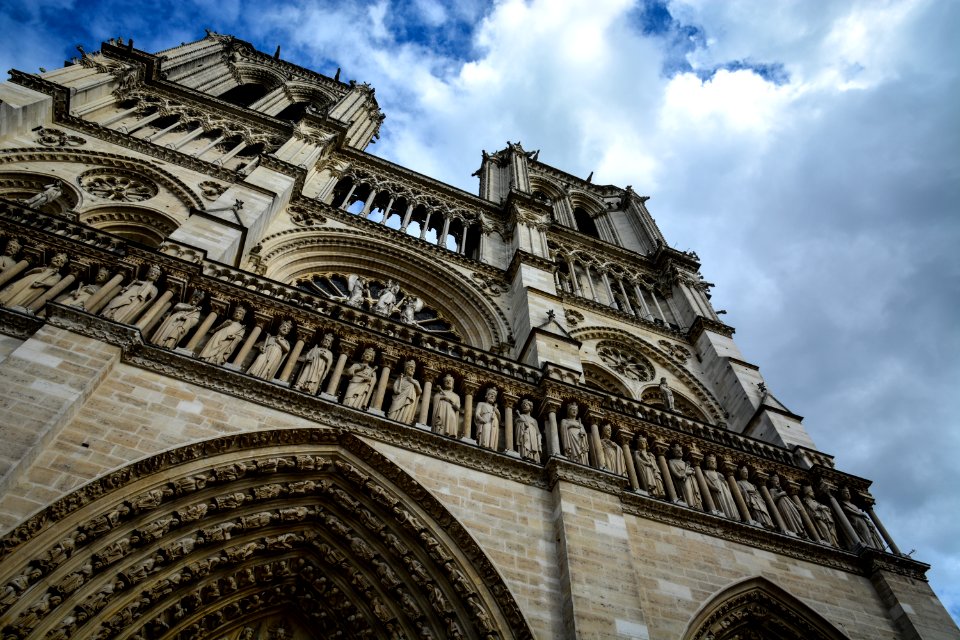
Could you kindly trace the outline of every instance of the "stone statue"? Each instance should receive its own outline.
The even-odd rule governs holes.
[[[204,296],[204,292],[198,289],[193,291],[189,303],[179,303],[174,306],[171,313],[166,317],[151,339],[153,344],[170,349],[176,348],[185,336],[199,321],[201,310],[200,304]]]
[[[416,313],[423,309],[424,303],[422,299],[414,296],[407,296],[400,304],[400,321],[405,324],[414,324],[416,321]]]
[[[454,390],[454,378],[448,374],[443,377],[440,387],[434,395],[432,401],[432,432],[457,438],[459,429],[459,413],[461,405],[461,399]]]
[[[583,464],[589,464],[589,450],[588,437],[583,425],[578,417],[579,407],[576,401],[567,406],[567,417],[561,420],[560,428],[564,446],[564,454],[573,461]]]
[[[742,467],[739,472],[739,479],[737,484],[746,503],[750,512],[752,518],[766,528],[770,529],[774,529],[774,524],[768,511],[767,506],[762,496],[756,486],[749,481],[749,472],[746,467]]]
[[[110,272],[104,267],[99,268],[94,282],[90,284],[81,284],[73,291],[57,300],[63,305],[82,309],[85,309],[86,301],[94,294],[101,289],[110,277]]]
[[[247,374],[265,380],[273,380],[285,356],[290,351],[290,345],[285,336],[292,330],[292,323],[286,320],[281,323],[276,336],[268,335],[259,348],[261,352],[247,370]]]
[[[813,522],[816,527],[821,539],[825,542],[835,546],[839,546],[835,525],[832,513],[829,507],[816,500],[813,488],[807,484],[802,491],[802,500],[812,518]]]
[[[412,424],[416,418],[415,414],[422,391],[420,383],[413,377],[416,369],[416,363],[413,359],[404,363],[404,369],[402,373],[395,381],[393,387],[393,395],[390,406],[387,412],[387,417],[405,424]]]
[[[673,392],[669,386],[665,377],[661,377],[659,385],[659,390],[661,395],[663,406],[666,409],[671,411],[675,410],[675,401]]]
[[[0,273],[13,266],[19,262],[16,257],[22,247],[20,242],[15,238],[10,238],[7,243],[4,254],[0,258]]]
[[[154,283],[161,275],[160,267],[153,265],[149,268],[146,280],[137,280],[129,284],[107,304],[100,315],[108,319],[127,324],[131,324],[157,294],[158,290]]]
[[[331,369],[333,361],[333,354],[331,349],[334,339],[333,333],[326,333],[323,338],[320,345],[315,345],[308,351],[306,355],[300,358],[304,363],[293,389],[311,394],[315,394]]]
[[[654,456],[648,449],[648,442],[645,437],[640,436],[637,441],[637,449],[634,453],[634,458],[637,472],[641,479],[641,483],[649,494],[658,497],[663,497],[665,494],[662,475]]]
[[[612,438],[612,429],[611,425],[607,424],[603,426],[601,433],[601,450],[603,458],[601,465],[603,469],[622,476],[626,476],[626,464],[622,449]]]
[[[367,294],[367,284],[364,278],[355,274],[348,275],[348,294],[345,301],[348,306],[359,308],[362,306]]]
[[[522,399],[514,421],[516,447],[521,458],[540,463],[542,454],[542,437],[537,421],[532,416],[533,403],[527,399]]]
[[[391,280],[390,279],[381,291],[373,307],[373,312],[382,316],[389,316],[394,312],[400,285]]]
[[[491,388],[486,391],[483,401],[477,403],[474,413],[474,423],[476,430],[476,437],[479,445],[485,448],[496,450],[499,442],[500,412],[496,405],[497,389]]]
[[[23,206],[36,210],[38,210],[45,205],[55,201],[63,195],[62,187],[60,181],[56,181],[44,186],[44,190],[28,199],[25,199],[20,201]]]
[[[6,287],[0,295],[0,304],[9,307],[26,307],[39,298],[50,288],[57,284],[61,279],[60,271],[68,262],[67,254],[57,252],[51,260],[48,266],[35,268],[28,271],[23,276]]]
[[[883,550],[885,546],[879,537],[868,515],[852,502],[851,493],[847,487],[843,487],[841,491],[841,497],[839,504],[862,544],[876,549]]]
[[[806,537],[802,519],[796,505],[791,499],[787,492],[781,486],[779,475],[773,475],[771,478],[771,485],[768,489],[772,499],[778,510],[788,532],[795,534],[802,537]]]
[[[682,459],[683,452],[679,444],[675,444],[670,448],[671,457],[668,461],[668,467],[678,494],[688,506],[702,509],[702,497],[696,483],[694,467]]]
[[[354,363],[348,368],[346,373],[350,376],[342,402],[343,406],[365,409],[368,405],[376,379],[376,371],[371,364],[376,356],[373,348],[366,348],[363,353],[359,362]]]
[[[235,309],[231,320],[227,320],[217,327],[202,349],[199,355],[199,359],[215,364],[224,365],[238,343],[243,339],[246,333],[246,328],[242,321],[245,315],[245,308],[237,306]]]
[[[703,476],[715,506],[721,510],[725,517],[735,520],[739,519],[738,511],[730,488],[725,478],[717,469],[717,464],[716,457],[712,454],[708,454],[704,461]]]

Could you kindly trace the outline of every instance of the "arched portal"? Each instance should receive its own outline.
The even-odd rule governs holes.
[[[502,579],[474,540],[436,499],[404,472],[357,437],[331,428],[250,433],[198,443],[159,454],[102,477],[54,504],[4,537],[0,554],[0,614],[4,638],[190,639],[255,637],[318,638],[529,638],[533,635]]]
[[[814,610],[775,584],[761,577],[755,577],[735,584],[723,590],[711,599],[694,617],[683,640],[848,640],[846,636]]]

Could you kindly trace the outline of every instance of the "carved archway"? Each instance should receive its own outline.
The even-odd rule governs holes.
[[[124,205],[109,205],[86,210],[79,215],[79,221],[93,227],[157,249],[168,236],[179,227],[180,222],[172,217],[154,209],[140,206]]]
[[[688,399],[680,392],[673,388],[674,402],[674,410],[685,416],[703,422],[708,422],[706,417],[696,404]],[[665,410],[667,409],[663,402],[663,396],[658,385],[651,385],[642,390],[639,398],[640,402]]]
[[[481,549],[450,513],[411,477],[358,438],[331,428],[260,432],[220,438],[175,449],[141,461],[96,480],[30,519],[0,541],[0,615],[4,638],[193,639],[245,637],[247,627],[298,640],[337,637],[532,638],[530,629],[503,581]]]
[[[765,578],[755,577],[727,587],[712,598],[693,618],[682,640],[849,640],[846,636],[818,613],[795,597]]]
[[[80,192],[76,187],[60,177],[28,172],[5,172],[0,175],[0,197],[10,200],[26,200],[44,191],[46,186],[54,182],[59,183],[61,190],[61,196],[54,201],[46,203],[39,209],[43,212],[54,215],[64,215],[76,209],[82,198]]]

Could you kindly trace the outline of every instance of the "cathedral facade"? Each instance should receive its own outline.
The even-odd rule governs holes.
[[[845,473],[815,446],[797,416],[776,399],[714,311],[696,253],[672,250],[633,188],[594,184],[546,164],[517,142],[481,157],[477,196],[366,153],[384,121],[372,87],[300,68],[234,37],[210,33],[202,40],[150,55],[116,39],[56,70],[36,75],[14,71],[0,90],[0,538],[0,633],[3,639],[194,640],[350,638],[947,639],[960,634],[924,578],[928,566],[903,554],[875,514],[868,480]]]

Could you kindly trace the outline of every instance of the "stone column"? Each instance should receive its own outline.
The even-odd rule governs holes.
[[[84,307],[85,311],[92,314],[97,314],[108,301],[114,297],[120,288],[123,279],[122,275],[117,274],[106,283],[85,302]]]
[[[414,208],[414,204],[409,203],[403,217],[400,228],[399,230],[404,233],[407,231]]]
[[[514,438],[513,409],[518,398],[517,396],[511,394],[503,393],[504,417],[504,432],[505,452],[509,455],[516,454]]]
[[[633,433],[618,428],[617,437],[624,456],[627,473],[632,490],[637,492],[641,489],[638,478],[632,453],[629,445],[633,438]]]
[[[167,148],[175,150],[179,149],[204,133],[203,126],[199,126],[173,143],[165,145]]]
[[[364,206],[360,214],[362,217],[366,218],[369,216],[372,205],[374,200],[378,193],[376,189],[371,186],[371,190],[369,195],[364,204]]]
[[[665,455],[668,449],[668,444],[659,441],[655,441],[652,446],[659,466],[663,477],[664,488],[667,493],[668,498],[671,503],[676,503],[678,498],[672,476]]]
[[[566,459],[561,448],[556,414],[559,404],[552,400],[549,400],[546,408],[548,413],[546,440],[549,448],[548,455]]]
[[[833,494],[832,487],[825,487],[824,492],[828,497],[830,505],[834,512],[835,522],[840,524],[842,530],[847,538],[852,549],[856,550],[859,546],[863,546],[864,544],[853,528]]]
[[[602,280],[605,286],[609,299],[609,306],[616,307],[616,300],[614,296],[612,288],[610,284],[609,277],[606,271],[602,271],[601,274]]]
[[[582,294],[578,278],[575,267],[575,263],[572,259],[568,259],[567,261],[571,284],[574,294],[582,297]]]
[[[587,281],[590,291],[592,300],[598,301],[598,299],[596,291],[591,273],[590,266],[584,263],[584,268],[587,279]]]
[[[0,275],[0,288],[22,272],[29,266],[29,262],[25,260],[20,260],[19,262],[5,270]]]
[[[382,365],[379,379],[373,399],[367,411],[382,416],[384,413],[382,406],[392,367],[396,361],[396,356],[385,351],[381,355]]]
[[[239,143],[212,162],[216,165],[221,166],[230,160],[246,147],[247,142],[241,140]]]
[[[320,395],[328,400],[337,401],[337,392],[344,369],[349,355],[344,351],[339,355],[325,393]],[[347,349],[346,345],[341,344],[341,349]]]
[[[874,503],[871,498],[866,501],[866,511],[878,531],[883,539],[887,544],[891,552],[896,555],[903,555],[898,547],[895,543],[874,511],[873,507]]]
[[[657,298],[655,290],[651,287],[650,292],[651,299],[652,299],[657,310],[661,320],[666,324],[667,321],[660,304]]]
[[[175,129],[183,123],[178,119],[173,123],[161,130],[155,132],[144,138],[144,141],[151,142],[160,138],[169,133]]]
[[[288,383],[305,344],[304,340],[297,340],[290,352],[288,356],[285,364],[278,379],[281,383]]]
[[[168,304],[173,296],[173,292],[168,289],[162,294],[140,318],[134,325],[145,332],[151,323],[162,314],[165,306],[169,308]]]
[[[428,367],[424,367],[424,379],[420,401],[419,412],[417,421],[417,425],[429,429],[428,414],[432,399],[432,390],[433,382],[438,374],[436,370]]]
[[[428,228],[429,224],[432,217],[433,213],[427,210],[420,232],[420,239],[425,241]]]
[[[796,492],[794,491],[795,487],[793,483],[788,483],[788,491],[791,500],[798,510],[805,528],[810,539],[817,542],[823,542],[820,537],[817,529],[805,507]]]
[[[265,320],[261,319],[257,319],[254,326],[232,363],[227,367],[239,370],[253,347],[262,330]]]
[[[701,464],[703,456],[697,449],[691,448],[689,456],[690,462],[694,469],[695,479],[701,494],[702,502],[705,511],[709,513],[716,514],[720,513],[714,502],[708,486],[702,473]]]
[[[473,397],[478,387],[475,383],[464,381],[464,409],[463,422],[460,437],[465,440],[476,443],[476,440],[472,438]]]
[[[768,476],[764,473],[757,471],[755,477],[758,488],[761,494],[773,520],[780,532],[790,535],[790,533],[786,527],[782,517],[768,490],[767,485]]]
[[[590,465],[597,469],[604,468],[603,449],[599,432],[599,426],[603,416],[592,410],[588,410],[586,418],[589,422],[589,433],[590,449],[588,458]]]
[[[173,305],[170,301],[167,301],[152,316],[146,316],[140,320],[143,324],[141,330],[141,334],[145,337],[151,334],[164,315],[170,310]]]
[[[225,135],[220,135],[219,137],[211,141],[210,143],[196,151],[191,155],[198,158],[202,156],[212,148],[219,143],[225,139]]]
[[[56,284],[34,301],[28,305],[27,309],[32,312],[37,312],[50,300],[58,296],[70,286],[75,281],[75,277],[72,273],[64,277]]]
[[[446,239],[448,234],[449,228],[451,221],[449,215],[443,215],[444,221],[442,226],[442,230],[438,236],[437,241],[437,245],[446,248]]]
[[[745,523],[754,523],[748,507],[736,481],[735,474],[737,467],[733,464],[731,460],[725,458],[723,461],[723,472],[736,504],[742,520]]]
[[[193,353],[196,349],[202,339],[213,325],[218,317],[218,315],[215,311],[211,311],[204,319],[185,347],[186,351]]]
[[[617,282],[622,295],[626,309],[625,311],[633,315],[637,315],[632,306],[629,300],[629,297],[625,288],[622,281],[618,277]]]
[[[340,209],[345,210],[349,207],[350,199],[354,193],[358,185],[358,184],[355,180],[351,186],[351,187],[346,196],[339,206]]]

